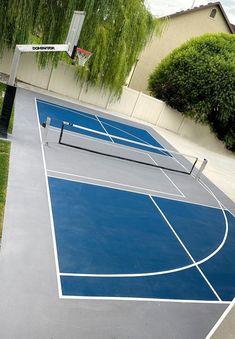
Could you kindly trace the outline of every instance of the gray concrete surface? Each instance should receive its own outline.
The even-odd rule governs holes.
[[[49,209],[48,204],[46,182],[34,100],[35,93],[18,88],[15,106],[15,122],[10,163],[10,170],[0,262],[0,326],[2,339],[48,339],[78,338],[85,339],[123,339],[130,338],[199,339],[204,338],[226,308],[227,304],[191,303],[187,302],[145,301],[69,300],[59,299],[58,293]],[[234,211],[234,204],[217,189],[221,201]],[[52,148],[48,147],[46,151],[46,158],[49,166],[54,166],[59,158],[54,157],[54,162],[50,165]],[[84,160],[83,165],[87,175],[94,176],[93,170],[88,161]],[[97,175],[104,176],[104,168],[100,165]],[[194,198],[199,199],[201,188],[197,187],[198,193],[193,194]],[[126,168],[120,168],[120,180],[124,180],[122,173]],[[147,179],[140,184],[146,188],[149,184]],[[188,185],[186,181],[181,186],[182,190],[187,189]],[[171,187],[173,193],[177,191]],[[41,95],[36,96],[47,99]],[[64,165],[63,158],[60,162]],[[175,174],[169,174],[170,178]]]

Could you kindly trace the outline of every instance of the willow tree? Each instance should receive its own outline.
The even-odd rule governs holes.
[[[90,51],[94,54],[85,68],[77,67],[77,77],[81,80],[94,85],[112,90],[115,94],[120,94],[123,83],[124,84],[127,77],[140,52],[147,43],[154,31],[159,35],[164,24],[161,21],[154,18],[147,10],[144,4],[144,0],[41,0],[1,0],[0,5],[0,47],[2,51],[5,47],[12,48],[17,44],[31,43],[36,41],[40,43],[64,43],[72,15],[74,10],[86,11],[86,15],[82,31],[79,42],[79,47],[83,48]],[[51,60],[55,65],[62,56],[57,53],[52,54],[48,53],[40,54],[39,61],[39,65],[44,66]]]

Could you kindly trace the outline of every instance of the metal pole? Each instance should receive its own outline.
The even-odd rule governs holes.
[[[195,177],[195,179],[198,179],[196,180],[200,179],[202,173],[206,166],[208,162],[208,160],[206,159],[204,159]]]
[[[15,85],[15,80],[18,67],[20,59],[21,53],[20,48],[19,50],[18,45],[16,45],[12,62],[11,66],[9,79],[8,81],[8,85],[13,86]]]
[[[50,125],[51,121],[51,117],[47,117],[45,125],[44,138],[45,145],[49,146],[48,145],[48,141],[47,138]]]
[[[8,128],[15,97],[16,90],[15,81],[20,58],[22,52],[55,52],[68,51],[68,44],[51,44],[53,45],[46,44],[41,45],[16,45],[11,66],[9,78],[5,95],[3,103],[2,110],[0,118],[0,137],[7,138],[7,132]]]

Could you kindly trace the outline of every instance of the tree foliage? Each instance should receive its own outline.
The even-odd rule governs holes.
[[[154,30],[159,34],[163,26],[160,21],[155,19],[146,9],[143,0],[35,0],[0,0],[0,44],[2,51],[4,47],[13,48],[17,44],[21,44],[32,43],[37,35],[37,42],[44,43],[64,43],[72,16],[74,10],[86,11],[85,20],[79,42],[79,47],[83,48],[90,51],[94,54],[85,68],[78,67],[77,72],[78,78],[98,86],[107,88],[119,93],[123,84],[140,52],[147,42]],[[55,65],[61,57],[58,53],[41,53],[39,59],[40,66],[44,66],[51,60]]]
[[[235,35],[223,33],[217,34],[207,34],[197,38],[192,39],[175,50],[164,59],[154,71],[149,79],[149,89],[152,95],[164,101],[172,107],[199,122],[209,124],[213,132],[215,132],[219,139],[223,140],[228,149],[235,151]]]

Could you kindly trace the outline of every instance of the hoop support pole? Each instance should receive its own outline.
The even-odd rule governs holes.
[[[31,52],[35,53],[36,52],[63,52],[63,51],[67,52],[69,47],[69,45],[65,44],[53,44],[51,45],[47,44],[43,44],[39,45],[33,44],[35,45],[16,45],[12,62],[8,84],[12,86],[14,86],[18,67],[20,59],[21,53],[24,52],[28,53]]]
[[[7,89],[5,94],[4,101],[0,118],[0,135],[5,138],[7,138],[7,131],[9,124],[10,119],[12,110],[14,104],[14,100],[16,91],[15,81],[19,63],[22,51],[23,52],[63,52],[67,52],[70,46],[66,44],[51,44],[53,45],[45,44],[40,45],[16,45],[11,66],[9,78],[7,85]]]

